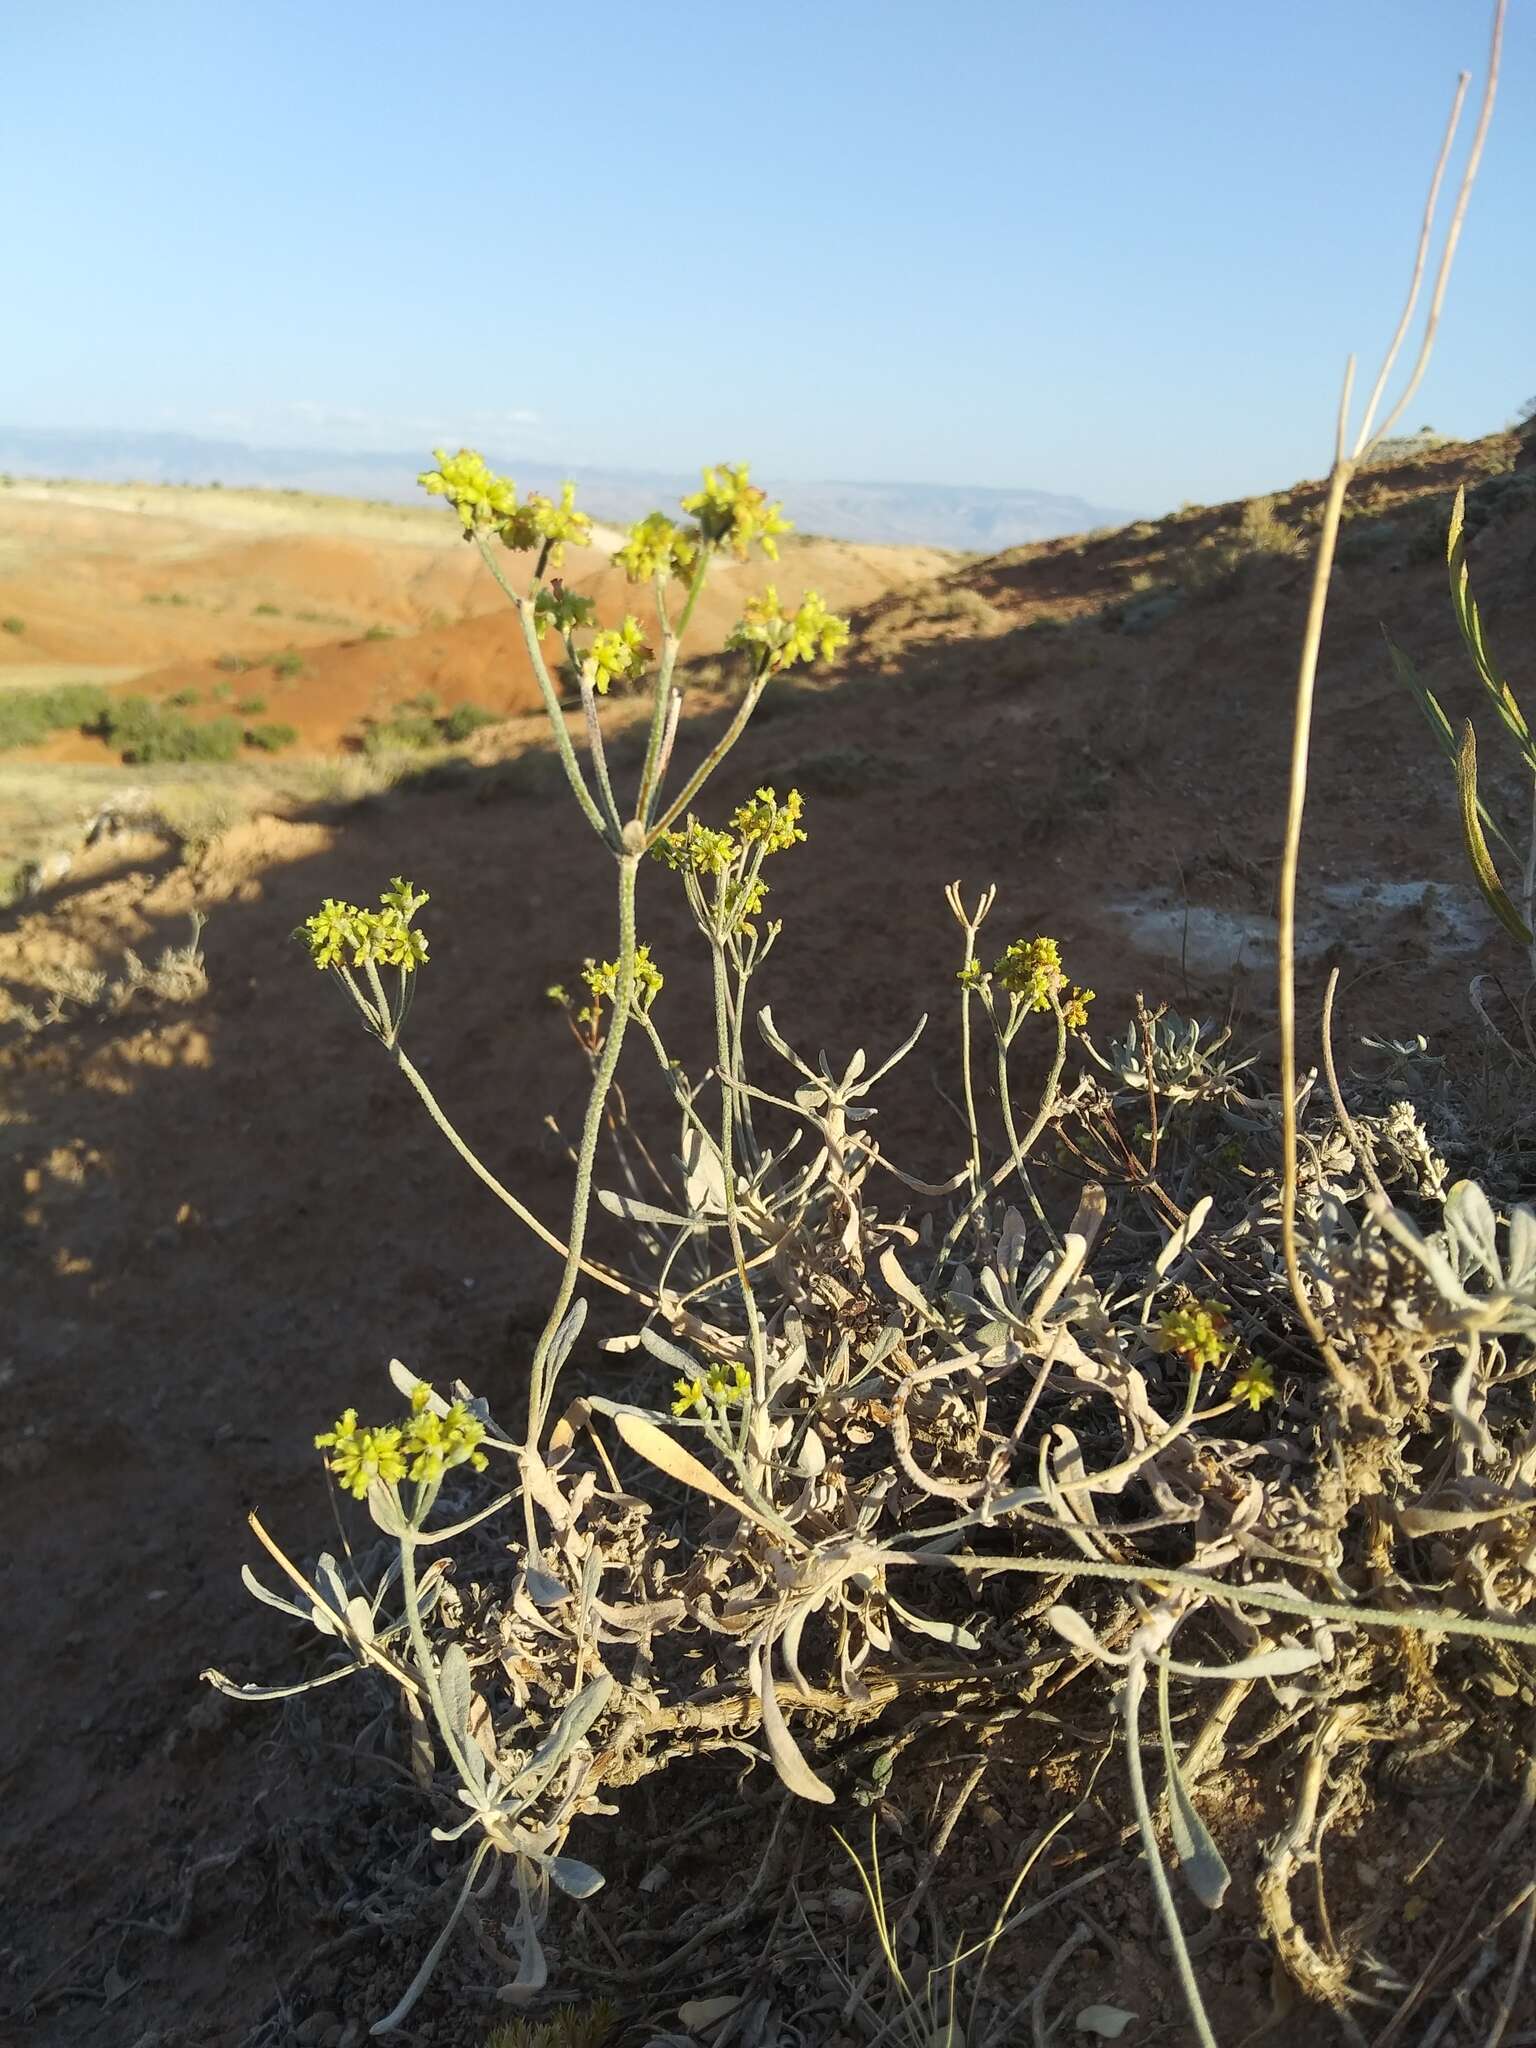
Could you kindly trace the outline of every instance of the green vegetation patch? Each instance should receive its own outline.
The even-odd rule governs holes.
[[[0,751],[40,744],[56,731],[84,728],[101,715],[109,700],[106,690],[91,684],[72,684],[45,690],[20,690],[0,691]]]

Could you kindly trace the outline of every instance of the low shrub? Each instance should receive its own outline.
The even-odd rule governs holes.
[[[16,615],[10,615],[0,619],[0,629],[14,636],[24,635],[26,629],[25,621]]]
[[[242,716],[258,717],[265,713],[267,707],[266,700],[258,696],[253,696],[237,701],[235,711]]]
[[[304,671],[303,657],[295,650],[288,650],[276,657],[270,664],[272,673],[280,678],[289,679],[299,677]]]
[[[462,742],[476,731],[499,722],[497,714],[471,702],[457,706],[438,722],[443,737],[450,742]]]
[[[131,695],[109,701],[93,728],[116,749],[127,764],[140,765],[226,762],[234,759],[242,742],[242,729],[235,719],[221,716],[205,722],[194,722],[141,696]]]
[[[48,690],[0,690],[0,751],[38,745],[56,731],[84,728],[99,718],[109,701],[108,693],[97,685],[62,685]]]
[[[1116,1886],[1139,1851],[1191,2026],[1213,2048],[1196,1966],[1228,1893],[1274,1972],[1276,2009],[1382,2007],[1434,1984],[1445,2012],[1475,1980],[1504,1875],[1527,1878],[1536,1283],[1528,1153],[1480,1147],[1486,1065],[1461,1090],[1418,1046],[1367,1039],[1347,1103],[1323,1018],[1327,1086],[1295,1085],[1294,970],[1280,974],[1280,1082],[1225,1030],[1137,1001],[1120,1030],[1090,1031],[1092,989],[1078,985],[1055,937],[983,938],[997,890],[950,884],[952,1153],[899,1160],[877,1098],[924,1032],[884,1025],[892,948],[883,929],[873,955],[875,1052],[803,1043],[759,997],[779,929],[764,905],[808,830],[800,791],[765,785],[710,814],[712,778],[787,670],[834,657],[849,633],[812,598],[750,598],[728,646],[748,675],[731,723],[696,768],[674,758],[676,637],[636,656],[653,701],[643,766],[615,776],[599,720],[579,753],[559,711],[550,719],[557,771],[612,863],[614,953],[547,990],[577,1044],[588,1085],[560,1237],[481,1163],[406,1050],[428,948],[424,891],[394,876],[375,906],[326,897],[298,935],[458,1157],[522,1226],[561,1256],[539,1333],[496,1394],[435,1387],[396,1360],[386,1409],[350,1407],[313,1441],[368,1528],[308,1565],[250,1519],[282,1579],[246,1584],[310,1646],[270,1687],[203,1674],[233,1700],[287,1701],[356,1678],[357,1743],[422,1793],[422,1832],[452,1853],[412,1882],[448,1902],[419,1968],[372,2032],[404,2027],[463,1915],[509,2004],[542,1996],[545,1923],[560,1899],[590,1900],[602,1870],[568,1853],[644,1779],[685,1775],[677,1807],[707,1806],[710,1765],[731,1748],[780,1783],[747,1810],[764,1850],[743,1899],[782,1881],[770,1940],[826,1891],[811,1806],[944,1815],[904,1921],[857,1866],[879,1942],[830,1966],[847,2016],[883,1957],[899,1990],[867,2041],[1019,2038],[1016,1984],[978,2024],[981,1971],[1004,1928],[1063,1897],[1062,1872],[1098,1858],[1073,1841],[1042,1876],[1049,1890],[1014,1913],[1036,1858],[1092,1804],[1114,1858],[1067,1880]],[[1357,1832],[1383,1745],[1431,1760],[1463,1819],[1495,1774],[1506,1819],[1445,1881],[1472,1903],[1404,1938],[1428,1857],[1401,1792],[1363,1913],[1346,1924],[1323,1888],[1324,1835]],[[925,1968],[917,1907],[990,1752],[1040,1789],[1040,1825],[989,1937]],[[624,1937],[570,1910],[559,1931],[558,1979],[660,1988],[688,2026],[678,1967],[698,1956],[710,1990],[745,1980],[715,1935],[735,1933],[730,1899],[677,1907],[660,1854],[683,1837],[669,1819],[631,1861],[671,1934],[631,1923]],[[536,622],[559,547],[588,536],[569,494],[519,497],[479,456],[440,452],[423,479],[490,563],[533,553],[536,591],[510,586],[547,702]],[[632,529],[615,559],[634,584],[680,584],[690,613],[717,552],[772,554],[780,510],[733,468],[706,471],[681,526],[657,513]],[[1527,949],[1536,862],[1510,903],[1479,827],[1470,733],[1458,758],[1467,847],[1491,905]],[[639,918],[655,889],[684,908],[701,969],[678,1004]],[[1458,619],[1494,708],[1536,775],[1536,749],[1486,649],[1455,553]],[[1499,2040],[1528,1962],[1530,1884],[1499,1914]],[[1297,551],[1271,506],[1223,544],[1238,562]],[[953,1796],[906,1747],[933,1723],[949,1762],[978,1760]],[[1025,1993],[1046,2040],[1044,1986],[1098,1926],[1083,1922]],[[1310,713],[1320,605],[1300,663],[1297,731]],[[1076,2027],[1117,2039],[1137,2014],[1104,2005]],[[633,644],[575,650],[589,683]],[[357,1793],[338,1773],[327,1819],[344,1834]],[[628,1255],[588,1247],[600,1207]],[[644,1129],[635,1067],[666,1106]],[[587,1315],[600,1287],[611,1310],[599,1349]],[[1305,788],[1293,767],[1292,880]]]
[[[276,617],[281,616],[280,610],[276,605],[269,602],[262,602],[252,608],[252,617]]]
[[[281,722],[266,722],[246,729],[244,736],[245,746],[264,752],[276,752],[294,744],[299,736],[295,727]]]
[[[371,755],[425,750],[442,744],[442,735],[436,719],[423,713],[400,710],[389,718],[371,723],[365,731],[363,738],[364,752]]]

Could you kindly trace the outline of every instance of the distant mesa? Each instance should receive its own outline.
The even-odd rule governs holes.
[[[0,473],[106,483],[183,484],[283,488],[400,502],[416,500],[415,475],[427,462],[427,449],[387,453],[268,448],[172,433],[0,427]],[[854,542],[941,547],[985,553],[1122,522],[1127,515],[1071,495],[1034,490],[871,482],[792,482],[766,477],[801,531]],[[583,507],[599,519],[624,524],[657,507],[667,508],[698,483],[694,474],[558,466],[486,450],[487,456],[529,489],[551,491],[568,475],[576,482]]]

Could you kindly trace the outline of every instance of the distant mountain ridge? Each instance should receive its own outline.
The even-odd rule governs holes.
[[[428,450],[393,453],[262,447],[177,433],[0,427],[0,473],[110,483],[199,484],[296,489],[402,502],[416,497],[415,475],[430,462]],[[1127,516],[1071,495],[1036,490],[848,481],[781,483],[774,488],[799,530],[845,540],[896,545],[925,545],[988,553],[1030,542],[1122,523]],[[515,475],[521,487],[549,492],[569,476],[577,485],[581,503],[594,517],[624,524],[697,488],[697,474],[556,465],[487,452],[489,461]]]

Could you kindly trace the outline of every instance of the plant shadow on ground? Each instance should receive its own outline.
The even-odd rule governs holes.
[[[63,1022],[0,1051],[10,1324],[4,1343],[8,1609],[14,1633],[6,1861],[29,1876],[7,1934],[10,1998],[38,2041],[284,2041],[315,2012],[372,2016],[413,1970],[446,1864],[416,1863],[422,1797],[351,1744],[372,1706],[349,1685],[287,1710],[233,1706],[198,1686],[201,1665],[265,1673],[291,1653],[290,1633],[242,1592],[252,1507],[296,1555],[337,1540],[313,1430],[376,1392],[392,1355],[440,1385],[457,1378],[510,1406],[556,1267],[454,1163],[398,1075],[290,938],[324,895],[368,901],[394,872],[430,889],[434,955],[409,1032],[412,1055],[491,1168],[559,1229],[569,1186],[565,1136],[585,1094],[585,1067],[543,991],[611,948],[610,872],[541,756],[432,769],[419,790],[237,826],[185,865],[161,853],[86,874],[6,918],[4,979],[25,999],[45,987],[60,932],[98,968],[184,942],[188,911],[205,909],[209,993],[195,1004]],[[954,945],[942,885],[1000,881],[999,936],[1057,931],[1117,1031],[1137,988],[1208,1015],[1227,1005],[1233,976],[1136,931],[1111,905],[1183,886],[1262,914],[1279,835],[1278,763],[1301,594],[1282,563],[1233,604],[1192,607],[1144,635],[1021,628],[852,668],[839,686],[772,696],[712,799],[722,810],[763,782],[806,787],[811,840],[785,867],[772,904],[787,924],[764,989],[797,1044],[885,1052],[928,1010],[930,1031],[881,1101],[881,1142],[921,1175],[953,1157]],[[705,1945],[719,1989],[737,1991],[772,1947],[870,1954],[853,1873],[827,1835],[728,1747],[683,1832],[649,1780],[601,1832],[631,2003],[673,1996],[652,1933],[696,1934],[745,1896],[745,1912]],[[1407,638],[1457,699],[1439,568],[1372,556],[1339,579],[1309,852],[1315,874],[1400,873],[1458,886],[1452,800],[1378,654],[1386,575],[1424,591]],[[1097,1734],[1029,1714],[997,1733],[932,1897],[949,1926],[984,1932],[1025,1844],[1084,1794]],[[1046,1859],[1031,1899],[1109,1859],[1113,1874],[1088,1900],[1095,1929],[1061,1965],[1061,1998],[1136,1987],[1140,2030],[1181,2010],[1119,1801],[1104,1780]],[[971,1774],[979,1735],[960,1718],[926,1726],[901,1708],[852,1739],[846,1826],[862,1853],[869,1811],[882,1814],[891,1895],[925,1884],[924,1847]],[[1463,1031],[1461,970],[1411,918],[1383,922],[1347,961],[1346,1032]],[[1384,1872],[1473,1806],[1475,1844],[1451,1833],[1434,1869],[1449,1902],[1512,1798],[1447,1768],[1394,1786],[1383,1770],[1362,1860]],[[674,1050],[702,1066],[706,1009],[682,902],[660,869],[646,875],[640,929],[662,963]],[[465,1937],[416,2037],[449,2048],[484,2038],[496,1966]],[[1525,513],[1500,525],[1483,595],[1509,645],[1536,626],[1520,567],[1532,533]],[[1233,2037],[1265,2011],[1267,1963],[1242,1941],[1213,1958],[1212,2012]],[[1010,1935],[999,1976],[1027,1991],[1077,1923],[1056,1906]],[[1281,1815],[1258,1787],[1234,1787],[1238,1866]],[[664,1101],[639,1059],[623,1076],[632,1116],[643,1127]],[[1294,2014],[1294,2039],[1336,2039],[1331,2019]],[[667,1836],[668,1890],[641,1889]],[[1007,564],[978,578],[987,603],[1006,593]],[[841,1999],[805,2038],[839,2039]],[[686,727],[682,746],[699,748],[720,711]],[[589,1341],[583,1370],[622,1376]]]

